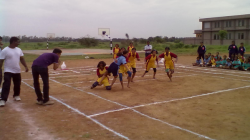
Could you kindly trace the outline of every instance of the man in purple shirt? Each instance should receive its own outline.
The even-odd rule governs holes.
[[[48,65],[49,67],[52,63],[54,65],[53,68],[55,71],[59,66],[60,62],[59,58],[61,55],[62,51],[59,49],[55,49],[54,48],[53,53],[45,53],[41,55],[35,60],[33,61],[32,68],[32,73],[34,82],[34,86],[37,97],[37,104],[42,105],[50,105],[54,104],[54,102],[49,100],[49,82]],[[40,88],[39,79],[39,75],[41,76],[43,83],[43,97]]]

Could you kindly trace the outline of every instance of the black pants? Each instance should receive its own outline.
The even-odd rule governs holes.
[[[203,61],[204,59],[205,54],[203,53],[200,54],[199,52],[199,56],[198,56],[200,60],[202,57]]]
[[[4,81],[2,89],[1,100],[7,101],[9,95],[11,83],[11,78],[13,78],[14,88],[14,93],[13,97],[15,96],[19,96],[20,94],[21,79],[21,75],[20,73],[16,73],[15,75],[15,73],[5,72],[4,75]]]
[[[48,101],[49,101],[49,81],[48,68],[39,67],[37,66],[33,66],[32,69],[32,73],[34,82],[34,86],[37,97],[37,101],[43,101],[44,103]],[[39,79],[39,75],[41,76],[43,83],[43,96],[40,89]]]

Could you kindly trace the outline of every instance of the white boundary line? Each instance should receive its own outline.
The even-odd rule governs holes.
[[[183,131],[188,132],[192,134],[196,135],[200,137],[202,137],[209,140],[213,140],[213,139],[207,136],[191,131],[187,129],[182,128],[178,126],[171,124],[167,122],[165,122],[156,118],[151,117],[138,111],[134,109],[130,109],[133,111],[141,115],[156,121],[158,121],[162,123],[166,124],[172,127]],[[104,100],[118,105],[123,107],[128,108],[128,106],[120,104],[120,103],[113,101],[107,99],[93,93],[84,91],[80,89],[76,88],[73,87],[66,84],[64,84],[52,79],[50,79],[50,80],[59,84],[64,85],[66,86],[82,92],[92,95],[96,97]]]
[[[55,100],[68,108],[81,115],[82,115],[87,118],[91,120],[100,126],[109,131],[117,135],[122,138],[127,139],[125,140],[129,140],[129,138],[115,131],[104,125],[98,121],[88,116],[82,112],[81,112],[77,109],[74,108],[67,104],[52,96],[49,97]],[[33,89],[35,89],[27,83],[23,81],[22,81],[24,84]]]
[[[215,92],[208,93],[197,95],[181,98],[169,100],[165,101],[157,102],[141,105],[139,105],[131,107],[123,108],[115,110],[111,110],[104,112],[99,113],[91,115],[89,115],[89,117],[93,117],[106,114],[114,112],[122,111],[125,110],[138,108],[147,106],[160,104],[173,102],[178,101],[179,101],[195,98],[205,96],[216,94],[224,92],[236,90],[245,88],[249,88],[250,86],[250,85],[248,86],[247,86],[236,88],[229,89],[217,91]]]

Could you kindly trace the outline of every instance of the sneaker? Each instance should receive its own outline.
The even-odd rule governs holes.
[[[44,105],[53,105],[54,103],[54,102],[50,100],[45,103],[42,104]]]
[[[16,101],[21,101],[21,100],[20,96],[15,96],[14,99]]]
[[[37,101],[36,104],[41,105],[43,105],[43,101]]]
[[[4,100],[0,100],[0,107],[4,107],[5,105],[5,101]]]

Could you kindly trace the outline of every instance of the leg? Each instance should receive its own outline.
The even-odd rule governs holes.
[[[43,95],[44,99],[43,102],[45,103],[49,101],[49,81],[48,68],[39,68],[39,73],[41,76],[43,83]]]
[[[18,96],[20,95],[20,91],[21,81],[21,74],[19,73],[17,74],[13,74],[13,78],[14,88],[14,93],[13,97]]]
[[[128,77],[128,82],[127,87],[130,88],[129,84],[130,84],[132,73],[129,71],[127,71]]]
[[[37,96],[37,101],[43,101],[42,92],[41,94],[39,79],[39,74],[36,67],[32,67],[32,72],[34,84],[35,92]]]
[[[10,90],[11,82],[12,73],[5,72],[4,75],[4,81],[2,89],[1,100],[4,100],[6,102],[7,101]]]
[[[153,78],[154,80],[155,78],[156,72],[156,68],[153,68],[154,73]]]
[[[94,83],[93,84],[91,87],[91,89],[96,88],[94,87],[98,86],[98,82],[97,81]]]
[[[136,72],[136,68],[132,68],[133,72],[131,80],[132,83],[135,76]]]
[[[169,68],[166,68],[166,72],[170,80],[171,81],[172,81],[171,78],[171,76],[169,72]]]
[[[2,84],[2,69],[0,69],[0,88]]]
[[[108,72],[107,70],[103,75],[100,81],[99,80],[99,84],[102,83],[103,80],[106,76],[107,78]]]
[[[112,87],[116,80],[117,76],[118,75],[114,76],[111,86]]]
[[[123,75],[122,73],[119,73],[119,77],[122,88],[123,89],[124,89],[123,82],[123,77],[122,79]]]
[[[201,56],[204,63],[205,54],[202,54]]]

